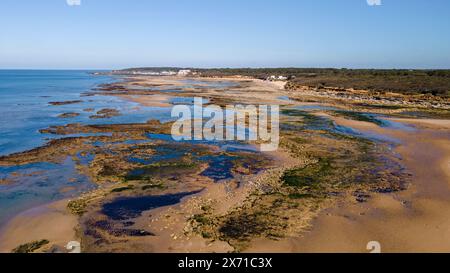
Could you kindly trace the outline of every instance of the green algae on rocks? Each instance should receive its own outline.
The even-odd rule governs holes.
[[[49,244],[49,241],[45,239],[42,240],[36,241],[35,241],[21,245],[17,247],[12,250],[13,253],[32,253],[46,245]]]

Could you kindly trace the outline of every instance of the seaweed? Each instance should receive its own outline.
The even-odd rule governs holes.
[[[144,191],[152,189],[163,189],[166,187],[162,184],[147,184],[149,185],[145,185],[140,188]]]
[[[131,171],[123,177],[125,181],[133,181],[152,180],[156,176],[163,176],[169,174],[173,175],[179,172],[195,169],[199,165],[193,162],[180,161],[182,162],[163,162],[165,163],[160,162],[137,168]]]
[[[112,189],[111,192],[113,193],[117,193],[126,191],[134,189],[134,186],[132,185],[128,185],[126,186]]]
[[[288,116],[295,117],[301,117],[302,119],[301,124],[298,129],[294,126],[293,126],[292,130],[305,130],[303,129],[312,130],[329,130],[334,128],[334,125],[332,121],[323,117],[318,116],[310,113],[306,111],[294,109],[282,109],[281,113]]]
[[[282,177],[284,185],[295,187],[304,187],[315,188],[320,187],[320,183],[324,181],[324,179],[332,173],[332,161],[328,158],[320,158],[317,163],[311,164],[306,166],[302,168],[298,168],[286,171]]]
[[[287,196],[291,199],[298,199],[309,198],[313,198],[314,196],[313,194],[305,193],[292,193]]]
[[[340,110],[338,111],[334,111],[336,114],[353,120],[367,122],[373,123],[379,126],[384,126],[385,124],[383,120],[377,118],[377,116],[372,114],[357,112]]]
[[[35,241],[21,245],[17,247],[12,250],[13,253],[32,253],[37,250],[50,243],[49,242],[49,241],[45,239],[37,241]]]
[[[77,215],[81,215],[85,213],[86,211],[87,206],[87,202],[83,199],[79,199],[77,200],[73,200],[69,201],[67,207],[71,213]]]

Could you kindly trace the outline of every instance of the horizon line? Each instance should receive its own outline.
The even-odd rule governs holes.
[[[336,69],[341,70],[345,69],[352,70],[450,70],[450,68],[407,68],[382,68],[366,67],[362,68],[348,67],[329,67],[323,66],[323,67],[291,66],[284,66],[274,67],[270,66],[266,67],[260,67],[262,66],[254,67],[250,66],[246,67],[231,67],[195,67],[173,66],[129,66],[131,67],[115,68],[0,68],[1,71],[10,70],[10,71],[14,70],[18,71],[22,70],[35,71],[84,71],[88,70],[97,71],[109,71],[118,70],[133,69],[156,68],[181,69]]]

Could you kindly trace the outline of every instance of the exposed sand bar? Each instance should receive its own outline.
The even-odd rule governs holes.
[[[369,241],[378,241],[381,245],[381,252],[450,252],[450,134],[447,130],[444,134],[440,130],[448,128],[450,120],[396,120],[416,125],[418,130],[412,133],[396,130],[381,128],[371,123],[349,120],[341,118],[333,118],[337,124],[389,136],[401,140],[402,144],[394,150],[401,156],[404,165],[412,174],[411,186],[408,190],[390,194],[374,194],[369,202],[360,204],[353,202],[342,202],[336,207],[323,211],[318,218],[314,221],[312,230],[299,238],[288,238],[278,242],[258,241],[247,251],[311,252],[369,252],[366,248]],[[428,126],[422,127],[422,123],[433,124],[433,130]]]
[[[22,213],[15,217],[3,228],[0,234],[0,253],[8,253],[16,247],[23,244],[45,239],[51,242],[50,246],[55,245],[63,248],[71,241],[76,240],[76,235],[75,228],[78,223],[78,217],[68,212],[66,208],[68,201],[64,200],[31,209]]]
[[[443,130],[446,129],[450,129],[450,122],[449,120],[429,119],[415,119],[395,118],[390,118],[390,120],[401,122],[414,124],[418,125],[422,127],[437,129]]]
[[[143,106],[150,107],[170,107],[173,105],[168,102],[170,96],[158,95],[144,95],[146,96],[140,95],[116,95],[116,96],[126,100],[138,103]]]
[[[383,252],[450,252],[450,129],[450,121],[430,119],[407,119],[389,118],[389,120],[412,125],[417,129],[412,131],[380,127],[373,123],[353,120],[322,114],[332,119],[339,125],[399,140],[399,144],[394,149],[411,176],[411,186],[405,191],[386,194],[372,193],[367,203],[357,203],[354,198],[341,200],[337,205],[325,210],[313,221],[311,230],[298,236],[280,239],[276,241],[268,238],[255,239],[246,251],[254,252],[368,252],[366,246],[369,241],[380,241]],[[205,188],[203,192],[194,198],[188,197],[179,205],[146,212],[136,223],[141,227],[148,227],[160,235],[143,239],[139,238],[113,246],[116,251],[134,251],[173,252],[227,252],[233,249],[224,241],[217,240],[212,244],[197,235],[190,237],[185,234],[184,229],[189,215],[200,213],[203,202],[198,201],[201,197],[206,200],[216,200],[216,211],[223,215],[233,207],[243,203],[248,193],[241,188],[230,193],[223,185],[202,183]],[[54,204],[32,209],[16,217],[5,227],[0,236],[0,251],[7,252],[21,244],[37,240],[47,239],[61,248],[76,237],[74,229],[78,223],[77,217],[69,215],[65,208],[67,203],[59,202]],[[348,105],[330,102],[303,100],[281,100],[280,96],[292,97],[288,91],[282,89],[282,83],[272,83],[258,80],[242,79],[202,79],[200,81],[235,81],[239,86],[231,88],[186,88],[181,94],[186,97],[199,96],[209,98],[218,103],[249,103],[256,104],[309,105],[332,106],[345,110]],[[145,106],[154,107],[169,107],[170,96],[155,90],[154,94],[136,95],[132,94],[112,94]],[[135,79],[137,86],[150,87],[183,87],[186,83],[176,78],[167,78],[143,77]],[[289,158],[284,160],[279,159],[273,160],[279,165],[286,167],[290,164],[297,165]],[[149,222],[150,213],[156,218]],[[300,92],[297,97],[304,96]]]

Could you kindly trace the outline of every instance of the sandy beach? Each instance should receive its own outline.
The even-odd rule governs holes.
[[[133,197],[131,193],[121,194],[115,185],[106,184],[91,193],[93,197],[82,216],[71,214],[67,207],[67,200],[29,210],[15,217],[2,230],[0,236],[0,251],[8,252],[19,245],[43,239],[50,240],[49,246],[38,250],[42,252],[63,248],[70,240],[82,241],[86,252],[228,252],[232,251],[259,252],[367,252],[367,242],[379,241],[383,252],[450,252],[450,189],[450,124],[450,120],[386,117],[386,119],[403,125],[395,127],[383,127],[371,122],[350,119],[336,114],[348,108],[332,98],[324,103],[312,96],[283,89],[285,82],[271,82],[259,80],[228,78],[199,78],[187,79],[195,84],[185,86],[186,78],[172,77],[134,77],[125,82],[118,93],[114,93],[114,87],[101,92],[148,107],[170,107],[170,98],[200,96],[218,104],[235,103],[280,104],[287,109],[300,107],[302,120],[295,121],[295,115],[283,118],[283,122],[315,122],[331,119],[334,124],[391,140],[395,143],[389,153],[396,157],[410,177],[408,187],[404,190],[381,193],[364,189],[369,198],[363,202],[356,202],[354,194],[361,190],[352,186],[348,189],[340,189],[339,198],[326,198],[319,203],[314,199],[296,199],[300,194],[286,188],[279,180],[291,169],[304,168],[315,162],[310,155],[322,156],[325,150],[328,154],[336,144],[353,152],[359,142],[350,142],[340,139],[330,140],[322,130],[314,131],[320,142],[312,145],[302,139],[299,146],[294,142],[309,136],[313,131],[304,130],[283,132],[283,140],[290,144],[269,155],[270,166],[258,173],[248,174],[244,167],[233,171],[244,172],[224,183],[214,183],[199,174],[208,167],[204,163],[199,170],[184,175],[182,186],[170,181],[167,189],[155,189],[156,194],[165,194],[182,191],[186,192],[201,189],[201,193],[186,197],[178,204],[144,211],[132,220],[133,232],[138,231],[156,235],[139,237],[127,236],[123,234],[128,229],[117,229],[119,222],[106,222],[101,207],[119,197]],[[249,235],[243,239],[239,237],[224,238],[223,232],[217,226],[228,225],[237,218],[267,211],[268,203],[272,208],[273,226],[259,233]],[[211,83],[232,82],[232,88],[211,85]],[[97,167],[87,171],[91,176],[99,178]],[[178,88],[180,92],[168,93],[164,90]],[[286,208],[274,206],[277,202],[286,203]],[[119,146],[115,148],[122,153],[128,146]],[[132,133],[136,139],[143,139],[138,133]],[[249,229],[254,229],[256,224],[249,222]],[[267,193],[267,189],[272,189],[274,197]],[[103,164],[104,157],[99,157],[99,164]],[[138,153],[155,152],[152,150],[145,150]],[[135,188],[137,184],[130,184],[129,189]],[[93,239],[85,234],[96,234]],[[150,88],[145,91],[135,87]],[[110,144],[108,148],[114,148],[116,144]],[[120,125],[114,132],[120,132]],[[109,241],[109,245],[99,243]],[[123,94],[130,86],[134,87]]]
[[[10,221],[0,232],[0,253],[9,253],[17,246],[31,242],[45,239],[50,241],[52,244],[41,249],[42,252],[49,251],[49,246],[59,251],[65,251],[65,247],[69,242],[78,240],[76,233],[76,228],[78,224],[78,218],[67,210],[67,206],[68,200],[63,200],[28,210],[20,214]]]
[[[412,133],[383,129],[371,123],[347,120],[340,118],[333,118],[337,124],[390,136],[399,139],[402,143],[394,149],[400,156],[404,164],[413,176],[409,189],[398,193],[386,194],[375,194],[367,203],[359,204],[352,202],[342,202],[336,207],[325,210],[314,221],[312,229],[299,238],[290,238],[276,242],[257,242],[247,251],[252,252],[277,251],[282,252],[328,253],[369,252],[366,245],[373,240],[380,243],[382,252],[449,252],[450,228],[450,202],[448,198],[450,194],[450,136],[447,130],[450,124],[450,120],[430,120],[396,119],[396,121],[414,125],[417,130]]]

